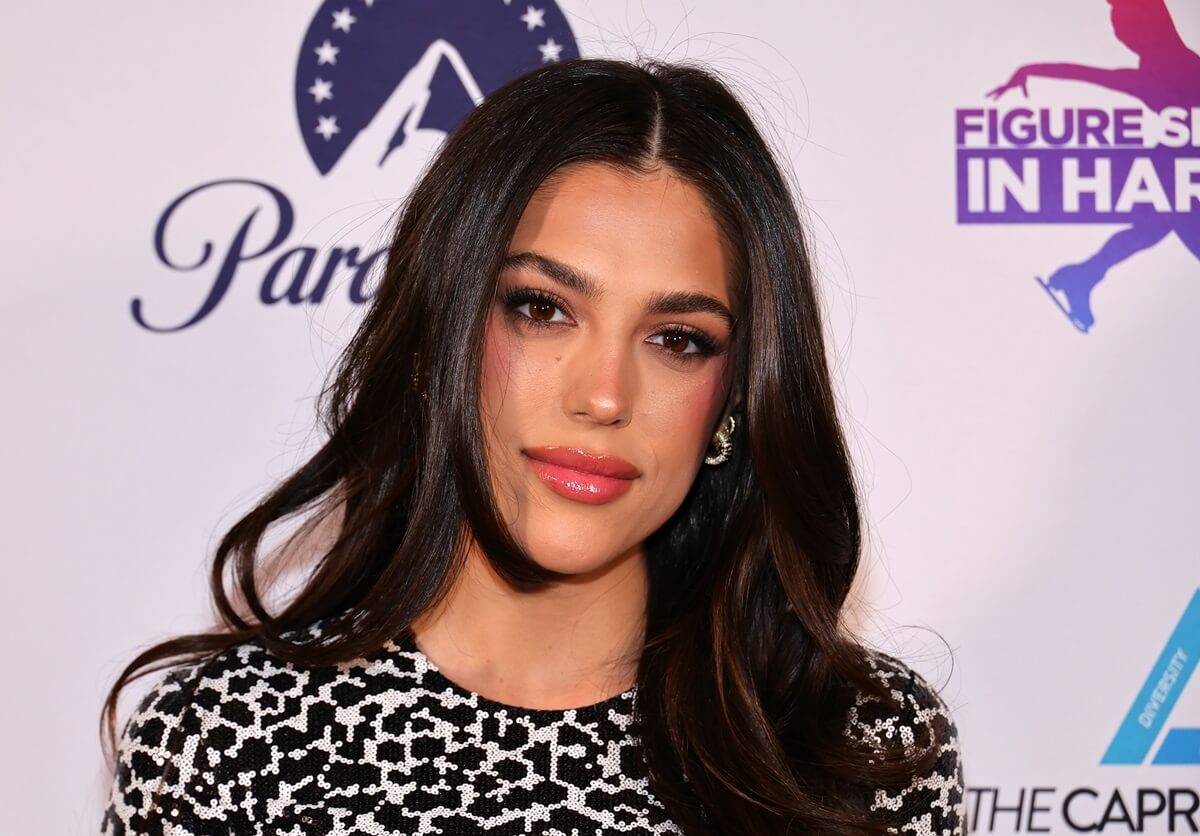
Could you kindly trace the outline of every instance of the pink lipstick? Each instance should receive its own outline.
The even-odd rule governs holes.
[[[629,462],[616,456],[596,454],[577,448],[548,446],[527,448],[523,451],[536,475],[549,487],[561,496],[586,504],[602,504],[610,502],[625,494],[641,472]]]

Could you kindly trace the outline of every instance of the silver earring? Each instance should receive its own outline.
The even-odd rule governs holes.
[[[706,456],[705,463],[711,465],[718,465],[728,460],[732,449],[732,436],[737,423],[731,413],[715,435],[713,441],[717,449],[717,454]]]

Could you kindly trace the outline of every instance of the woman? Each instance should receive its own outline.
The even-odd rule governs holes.
[[[955,724],[936,692],[903,662],[854,642],[839,621],[861,551],[859,503],[831,389],[812,271],[795,204],[779,168],[744,108],[712,74],[689,66],[581,58],[545,66],[496,90],[455,130],[405,202],[380,288],[322,397],[328,442],[226,534],[217,551],[211,582],[223,628],[166,642],[138,655],[115,684],[105,708],[111,740],[118,692],[135,675],[183,661],[151,690],[121,735],[104,833],[600,833],[775,834],[960,833],[963,786]],[[333,532],[299,591],[272,612],[260,587],[260,544],[270,526],[306,512],[296,543],[323,521]]]

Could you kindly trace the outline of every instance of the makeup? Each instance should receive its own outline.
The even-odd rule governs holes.
[[[630,490],[639,472],[632,464],[618,457],[591,453],[577,448],[555,447],[526,448],[523,453],[535,474],[552,490],[563,497],[586,504],[606,504],[622,496]]]

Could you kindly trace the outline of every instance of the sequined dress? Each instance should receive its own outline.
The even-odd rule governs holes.
[[[545,834],[563,836],[681,834],[653,793],[638,740],[631,731],[636,688],[593,705],[567,710],[538,710],[505,705],[469,691],[444,676],[406,633],[371,656],[329,668],[298,669],[253,643],[242,644],[210,659],[181,667],[156,682],[123,729],[102,836],[257,836],[465,834]],[[881,702],[862,700],[850,712],[845,733],[867,738],[911,735],[916,726],[939,719],[952,731],[934,770],[898,793],[875,792],[874,808],[895,811],[902,824],[891,832],[945,836],[964,834],[963,781],[957,733],[945,704],[921,677],[894,657],[874,652],[875,674],[904,693],[905,714],[883,711]]]

